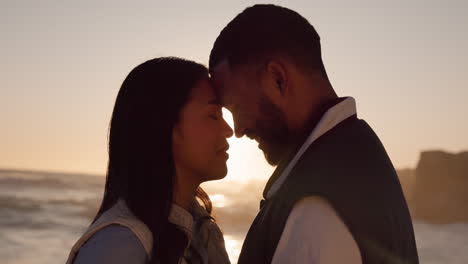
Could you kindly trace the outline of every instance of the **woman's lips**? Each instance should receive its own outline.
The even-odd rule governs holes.
[[[228,152],[227,151],[229,148],[230,147],[229,144],[226,144],[225,146],[220,149],[220,151],[224,152]]]
[[[226,144],[225,146],[221,148],[218,152],[219,155],[227,160],[229,158],[229,154],[227,152],[229,148],[229,144]]]
[[[226,152],[222,152],[221,151],[220,156],[227,160],[228,158],[229,160],[229,154]]]

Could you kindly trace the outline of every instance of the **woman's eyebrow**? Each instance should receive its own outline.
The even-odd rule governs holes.
[[[221,104],[219,100],[217,99],[213,99],[207,102],[209,103],[207,104],[212,105],[221,106]]]

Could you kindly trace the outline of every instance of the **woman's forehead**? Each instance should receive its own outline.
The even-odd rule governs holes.
[[[219,101],[215,93],[214,88],[211,82],[208,78],[205,78],[198,82],[192,90],[192,100],[199,102],[197,103],[208,104],[215,104],[219,105]]]

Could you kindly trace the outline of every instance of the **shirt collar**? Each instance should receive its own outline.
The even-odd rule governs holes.
[[[266,193],[265,197],[269,198],[277,192],[284,182],[289,174],[303,154],[313,142],[336,126],[337,125],[348,118],[357,114],[355,98],[347,97],[337,104],[327,110],[305,141],[296,153],[292,160],[288,164],[282,172],[278,179],[274,182]]]
[[[194,222],[192,214],[188,211],[174,203],[172,203],[172,204],[168,219],[169,222],[175,225],[183,231],[187,236],[190,242],[193,234],[193,230]]]

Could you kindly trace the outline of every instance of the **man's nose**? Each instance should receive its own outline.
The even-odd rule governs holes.
[[[244,136],[245,134],[245,126],[243,121],[242,123],[238,116],[234,115],[233,116],[233,121],[235,136],[238,138],[240,138]]]
[[[234,124],[235,130],[235,136],[238,138],[240,138],[244,136],[245,134],[245,128],[244,128],[237,123]]]

